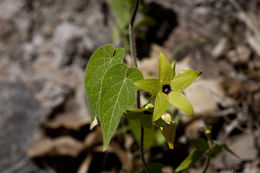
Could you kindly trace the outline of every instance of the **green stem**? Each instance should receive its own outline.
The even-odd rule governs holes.
[[[210,164],[210,156],[208,156],[207,160],[206,165],[202,173],[206,173],[206,171],[207,171]]]
[[[138,67],[137,62],[136,44],[135,39],[134,30],[133,28],[136,15],[138,10],[139,4],[139,0],[136,0],[135,3],[134,9],[133,9],[129,25],[129,32],[130,48],[131,54],[133,61],[133,66]],[[144,168],[147,173],[151,173],[151,171],[148,165],[145,160],[144,155],[144,129],[142,125],[141,128],[141,134],[140,151],[140,155]],[[141,107],[140,100],[140,91],[137,91],[137,108],[139,108]]]
[[[135,39],[134,30],[133,28],[136,15],[138,10],[139,4],[139,0],[136,0],[134,8],[132,12],[130,21],[129,26],[129,33],[130,47],[131,55],[133,60],[133,64],[136,68],[137,66],[137,60],[136,45]]]
[[[140,148],[140,152],[141,158],[145,171],[145,172],[150,173],[152,173],[148,165],[145,160],[144,155],[144,128],[145,127],[141,126],[141,140],[140,144],[141,142]]]
[[[202,173],[206,173],[206,171],[207,171],[210,164],[211,159],[210,156],[211,151],[214,146],[213,147],[214,143],[214,142],[211,137],[211,131],[208,133],[206,133],[207,140],[209,145],[209,151],[205,167],[202,172]]]

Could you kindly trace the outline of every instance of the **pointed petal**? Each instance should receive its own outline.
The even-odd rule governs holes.
[[[193,116],[194,113],[193,108],[191,104],[185,96],[180,92],[171,92],[169,95],[169,99],[170,103],[179,109],[183,111],[188,114],[188,115]]]
[[[153,120],[154,121],[158,120],[163,114],[167,108],[169,103],[169,100],[168,95],[161,92],[158,92],[158,94],[156,96],[154,109]]]
[[[159,57],[159,79],[161,84],[169,84],[170,82],[173,78],[174,77],[173,70],[168,60],[164,54],[160,52]]]
[[[188,87],[201,73],[200,71],[188,70],[183,70],[172,80],[171,85],[171,87],[173,91],[181,91]]]
[[[159,80],[157,79],[146,79],[144,80],[140,80],[135,83],[137,87],[146,91],[152,94],[156,94],[158,92],[160,84],[159,86]]]

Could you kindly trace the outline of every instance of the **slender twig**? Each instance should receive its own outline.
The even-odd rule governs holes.
[[[133,60],[132,65],[136,67],[136,68],[138,67],[137,62],[136,44],[135,40],[134,29],[133,30],[135,18],[138,10],[139,4],[139,0],[136,0],[135,2],[134,9],[133,9],[129,25],[129,34],[130,44],[130,48],[132,59]],[[144,155],[144,129],[142,125],[141,128],[141,134],[140,151],[140,155],[144,168],[147,173],[151,173],[151,171],[148,165],[145,160]],[[139,108],[141,107],[140,100],[140,91],[138,91],[137,94],[137,108]]]
[[[208,156],[205,168],[203,169],[202,173],[206,173],[206,172],[208,169],[210,162],[210,156]]]
[[[137,67],[137,60],[136,45],[135,39],[134,28],[133,30],[134,26],[134,23],[136,15],[138,10],[139,4],[139,0],[136,0],[134,8],[132,12],[130,21],[129,26],[129,31],[130,45],[130,49],[133,62],[133,66]]]
[[[211,151],[214,146],[214,142],[211,137],[211,131],[212,130],[208,131],[206,129],[205,134],[206,135],[209,146],[209,150],[206,163],[205,167],[202,172],[202,173],[206,173],[209,167],[211,159],[210,155]]]
[[[144,155],[144,144],[143,146],[144,140],[144,128],[145,127],[141,126],[141,138],[140,153],[141,159],[144,166],[144,168],[147,173],[151,173],[151,171],[148,165],[145,160]]]

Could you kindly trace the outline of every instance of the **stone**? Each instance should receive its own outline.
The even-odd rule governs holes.
[[[212,163],[216,170],[217,169],[234,169],[241,168],[241,163],[244,161],[253,161],[258,158],[257,152],[258,152],[256,147],[255,144],[256,142],[259,138],[259,132],[256,137],[251,133],[245,133],[235,137],[227,139],[225,142],[231,150],[239,156],[239,158],[225,151],[217,156],[216,158],[212,160]]]
[[[0,164],[0,173],[8,170],[17,168],[18,170],[13,171],[25,172],[32,168],[30,171],[34,170],[38,170],[33,165],[29,159],[26,154],[26,150],[33,142],[39,134],[38,127],[43,122],[45,117],[42,113],[41,107],[39,103],[34,96],[32,91],[22,80],[15,81],[0,81],[0,146],[0,153],[1,157]]]

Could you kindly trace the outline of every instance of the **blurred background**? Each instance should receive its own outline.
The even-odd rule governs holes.
[[[99,125],[90,131],[90,117],[83,85],[86,65],[93,51],[103,44],[112,44],[116,47],[123,47],[129,50],[127,30],[133,0],[0,0],[0,173],[59,173],[116,172],[139,172],[143,169],[139,157],[139,145],[132,133],[131,129],[124,120],[117,133],[111,142],[107,152],[102,152],[102,133]],[[147,76],[156,77],[158,70],[158,55],[160,51],[164,52],[171,61],[177,61],[177,69],[190,69],[199,70],[203,72],[200,78],[186,90],[185,94],[193,105],[195,112],[195,117],[191,118],[181,112],[176,113],[181,116],[177,131],[174,150],[169,150],[166,143],[157,132],[146,134],[147,138],[145,154],[148,162],[161,162],[164,166],[163,172],[171,173],[188,155],[192,149],[189,140],[204,137],[200,127],[207,125],[212,125],[212,138],[221,143],[226,143],[240,158],[235,157],[227,152],[222,153],[212,160],[208,172],[216,172],[227,173],[232,171],[246,173],[260,173],[260,167],[260,58],[260,0],[142,0],[140,6],[135,27],[140,70]],[[196,173],[202,171],[205,160],[203,159],[185,172]]]

